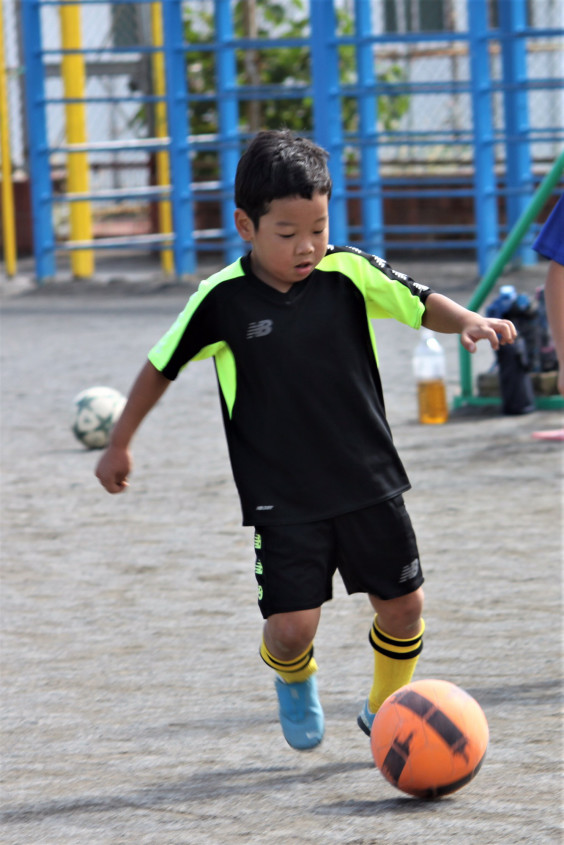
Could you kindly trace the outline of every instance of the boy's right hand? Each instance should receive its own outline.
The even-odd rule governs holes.
[[[163,394],[171,382],[154,367],[151,362],[147,361],[140,372],[132,388],[124,408],[112,432],[110,443],[98,463],[95,474],[104,488],[111,494],[123,492],[128,486],[128,477],[132,469],[133,464],[129,445],[141,422]]]
[[[132,468],[132,460],[130,451],[126,448],[122,448],[110,445],[103,454],[98,463],[95,474],[102,485],[108,492],[113,494],[123,492],[129,485],[127,480]]]

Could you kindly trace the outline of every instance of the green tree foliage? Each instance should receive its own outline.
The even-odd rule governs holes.
[[[239,99],[239,127],[243,133],[261,129],[286,127],[299,132],[311,132],[313,128],[313,103],[308,91],[311,81],[310,49],[298,46],[277,46],[272,48],[236,49],[236,73],[238,86],[272,88],[272,96]],[[192,4],[185,4],[184,37],[191,48],[187,55],[187,79],[190,98],[190,135],[197,136],[215,134],[218,130],[217,101],[214,93],[216,86],[215,55],[213,50],[206,49],[214,40],[214,12]],[[234,6],[234,35],[240,38],[249,37],[266,40],[303,38],[309,29],[308,4],[305,0],[256,0],[251,4],[246,0],[239,0]],[[393,129],[407,110],[409,101],[406,95],[387,95],[378,97],[378,116],[380,127],[386,130]],[[341,46],[339,54],[341,84],[346,85],[356,83],[356,66],[354,46]],[[198,152],[194,161],[194,172],[197,179],[213,179],[217,171],[217,153],[203,150]],[[344,96],[342,105],[344,129],[348,132],[355,132],[358,124],[356,98]],[[377,75],[386,82],[400,82],[405,76],[403,69],[396,63]],[[338,10],[339,33],[345,35],[354,33],[354,20],[346,11]],[[303,90],[303,96],[284,96],[284,89],[295,91]],[[252,5],[252,20],[248,10]]]

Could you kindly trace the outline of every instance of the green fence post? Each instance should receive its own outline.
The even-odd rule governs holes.
[[[564,150],[537,189],[530,202],[509,233],[497,255],[479,283],[467,306],[471,310],[477,311],[483,303],[521,242],[527,231],[541,211],[564,171]],[[459,407],[470,402],[473,396],[471,354],[461,346],[460,351],[460,371],[461,395],[455,398],[454,406]]]

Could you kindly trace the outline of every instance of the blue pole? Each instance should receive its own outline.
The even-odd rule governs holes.
[[[191,168],[188,153],[188,114],[186,72],[183,44],[183,27],[181,7],[181,0],[162,0],[162,10],[166,79],[166,98],[168,123],[170,139],[171,201],[175,236],[173,243],[173,252],[176,276],[181,276],[195,272],[196,261],[191,183]]]
[[[471,77],[471,94],[473,114],[474,154],[474,204],[476,223],[477,247],[477,257],[480,274],[484,273],[494,257],[498,242],[498,221],[495,168],[495,155],[492,119],[490,65],[488,33],[488,9],[486,0],[468,0],[469,42]]]
[[[343,131],[342,127],[339,76],[338,50],[336,38],[336,18],[333,0],[311,0],[311,34],[310,38],[312,62],[314,130],[315,140],[330,153],[329,166],[333,182],[333,191],[330,207],[330,237],[332,242],[339,244],[348,243],[348,234],[343,153]]]
[[[527,24],[527,0],[503,0],[498,4],[504,89],[503,95],[504,101],[506,161],[507,213],[508,231],[511,230],[527,206],[534,191],[530,149],[528,134],[529,129],[528,94],[525,85],[527,78],[527,48],[524,34]],[[536,254],[531,247],[530,235],[529,239],[521,244],[516,253],[522,263],[533,265],[536,261]]]
[[[234,261],[241,255],[242,245],[234,223],[234,204],[232,196],[236,170],[239,157],[237,81],[235,50],[226,44],[233,39],[233,30],[230,0],[214,0],[217,51],[216,56],[216,77],[219,119],[221,188],[222,198],[221,203],[225,253],[226,259],[229,263]]]
[[[361,203],[362,211],[362,228],[363,248],[384,257],[383,209],[382,186],[380,178],[377,139],[377,99],[370,89],[375,85],[374,57],[371,43],[364,40],[372,34],[371,4],[365,0],[355,0],[356,59],[358,80],[361,92],[358,100],[359,118],[359,128],[361,140],[361,180],[363,192]]]
[[[41,283],[55,275],[55,239],[51,212],[52,204],[52,191],[46,118],[45,110],[43,104],[45,97],[45,82],[44,69],[41,55],[42,39],[39,4],[38,0],[23,0],[22,5],[23,42],[25,69],[24,75],[26,94],[25,102],[29,144],[29,156],[33,235],[33,245],[37,280]]]

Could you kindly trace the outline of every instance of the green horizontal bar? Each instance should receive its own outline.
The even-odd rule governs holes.
[[[501,397],[483,397],[475,395],[468,396],[462,395],[457,395],[452,402],[452,408],[455,410],[467,406],[501,406]],[[535,396],[535,408],[538,410],[559,410],[564,409],[564,397],[557,395],[549,396]]]

